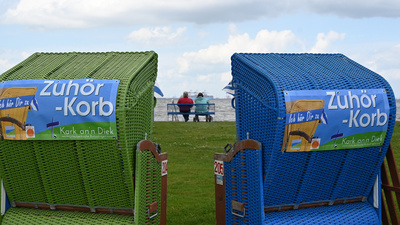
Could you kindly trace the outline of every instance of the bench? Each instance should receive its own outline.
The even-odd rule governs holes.
[[[215,103],[201,104],[184,104],[170,103],[168,104],[167,105],[167,115],[171,117],[172,121],[179,121],[179,115],[194,115],[193,122],[200,122],[199,116],[204,116],[206,122],[212,122],[213,120],[212,114],[213,115],[215,115]],[[179,106],[192,106],[190,110],[190,112],[185,113],[179,111]],[[198,108],[201,108],[200,113],[198,109]],[[196,109],[197,107],[197,111],[196,113]]]
[[[395,123],[396,107],[394,95],[391,87],[385,79],[341,54],[233,54],[232,59],[232,71],[236,110],[237,143],[230,147],[226,147],[226,153],[219,153],[214,156],[216,218],[218,224],[381,224],[382,219],[381,208],[380,169],[390,143]],[[380,119],[372,124],[372,116],[379,114]]]
[[[0,176],[2,180],[1,211],[0,224],[166,224],[167,153],[161,153],[158,145],[147,139],[152,135],[154,83],[157,75],[157,54],[153,52],[132,52],[80,53],[36,53],[2,75],[0,102],[16,103],[0,108],[2,136],[0,143]]]

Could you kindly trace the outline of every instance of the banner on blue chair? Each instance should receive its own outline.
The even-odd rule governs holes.
[[[117,135],[115,107],[116,109],[116,97],[119,84],[119,80],[79,79],[71,80],[28,80],[4,81],[0,83],[0,122],[2,137],[9,140],[60,140],[115,139]]]
[[[388,125],[389,111],[388,99],[384,89],[352,89],[350,90],[311,90],[285,91],[286,115],[286,120],[285,133],[282,147],[282,151],[291,152],[318,151],[360,148],[379,146],[384,142]]]

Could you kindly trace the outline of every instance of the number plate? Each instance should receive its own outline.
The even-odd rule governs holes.
[[[215,160],[214,163],[214,171],[215,175],[219,175],[224,176],[224,162],[219,160]]]

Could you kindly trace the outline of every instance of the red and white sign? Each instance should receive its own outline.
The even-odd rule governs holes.
[[[163,176],[167,175],[168,171],[168,160],[165,160],[161,162],[162,169],[161,170],[161,176]]]
[[[26,126],[26,137],[29,138],[35,138],[35,131],[34,126]]]
[[[315,138],[314,140],[313,138],[311,144],[310,149],[319,149],[321,139],[319,138]]]
[[[219,175],[224,176],[224,162],[219,160],[215,160],[214,163],[214,171],[215,175]]]

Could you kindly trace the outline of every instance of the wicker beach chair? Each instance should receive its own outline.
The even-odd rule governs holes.
[[[25,82],[40,80],[60,81],[82,79],[89,79],[88,83],[98,79],[118,81],[115,105],[115,114],[116,132],[113,137],[104,139],[81,139],[62,140],[56,134],[57,128],[50,132],[52,138],[61,140],[21,140],[27,137],[16,140],[6,140],[4,127],[11,126],[9,121],[1,122],[3,130],[3,140],[0,140],[0,176],[2,180],[2,224],[165,224],[166,214],[166,176],[162,176],[162,162],[166,163],[166,153],[160,154],[156,145],[146,138],[151,136],[153,119],[153,100],[154,84],[157,74],[157,54],[153,52],[126,52],[82,53],[73,52],[69,53],[36,53],[0,76],[4,82]],[[27,126],[26,114],[32,115],[30,106],[16,109],[24,113],[0,110],[1,117],[17,115],[15,119]],[[4,90],[0,98],[7,98],[28,94],[37,95],[44,90],[23,89],[22,94],[14,90]],[[85,107],[91,106],[83,102],[77,110],[82,114],[86,114]],[[49,118],[48,128],[57,125],[62,126]],[[49,109],[42,106],[38,97],[40,113]],[[88,84],[89,89],[80,88],[81,92],[88,94],[90,88]],[[100,107],[96,104],[91,107]]]
[[[379,75],[369,70],[341,54],[243,54],[232,55],[232,65],[233,87],[235,91],[237,134],[238,141],[228,153],[215,155],[215,177],[217,224],[381,224],[381,219],[379,170],[389,146],[395,122],[396,108],[394,94],[389,84]],[[375,145],[355,148],[342,146],[352,142],[343,138],[344,130],[333,130],[331,135],[320,136],[324,127],[321,116],[324,103],[315,100],[323,100],[310,97],[307,101],[287,100],[287,96],[293,93],[302,93],[325,92],[335,97],[336,93],[329,90],[356,91],[361,94],[367,94],[375,90],[382,92],[377,99],[382,103],[382,98],[387,100],[387,113],[381,119],[387,123],[384,132],[385,138]],[[355,129],[356,125],[371,126],[371,115],[354,115],[351,121],[342,120],[337,121],[331,117],[327,116],[329,126],[344,124]],[[289,119],[289,114],[301,117],[312,110],[320,112],[318,120],[296,124]],[[329,104],[333,110],[337,105],[346,109],[346,102],[330,103],[329,98],[325,105]],[[371,110],[368,99],[364,96],[360,104]],[[310,145],[310,140],[321,140],[321,147],[318,142],[314,145]],[[332,139],[324,145],[322,141],[325,138]],[[331,149],[320,150],[324,146],[331,146]],[[353,105],[355,114],[359,109]],[[358,104],[355,96],[352,103]]]

